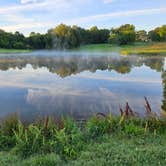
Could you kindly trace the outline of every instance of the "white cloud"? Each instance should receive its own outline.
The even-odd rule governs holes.
[[[34,3],[38,2],[40,0],[21,0],[20,2],[21,4]]]
[[[166,13],[166,7],[161,8],[151,9],[135,10],[119,12],[115,12],[102,14],[89,16],[78,18],[66,20],[60,20],[63,22],[70,25],[75,24],[84,24],[90,22],[98,21],[103,20],[107,20],[112,18],[125,17],[131,17],[145,15],[157,14]],[[8,15],[10,14],[6,15],[11,22],[15,22],[15,25],[9,25],[1,26],[1,28],[7,31],[10,31],[15,32],[15,31],[28,29],[35,28],[50,28],[54,26],[55,26],[55,22],[51,22],[37,21],[35,19],[31,19],[23,17],[16,15]],[[0,14],[2,12],[1,8],[0,10]],[[31,7],[27,6],[31,9]],[[42,5],[43,3],[39,4]]]
[[[114,2],[114,0],[104,0],[104,4],[105,2],[106,4]]]
[[[83,17],[70,20],[66,21],[69,22],[71,24],[76,23],[74,24],[78,23],[77,24],[90,22],[95,21],[105,20],[113,18],[122,17],[131,17],[147,15],[157,14],[166,13],[166,7],[164,7],[162,8],[147,9],[137,10],[131,10],[127,11],[115,12],[108,13],[95,15]]]
[[[77,14],[75,18],[74,19],[73,13],[75,14],[79,12],[78,9],[81,7],[85,7],[89,5],[92,5],[93,0],[86,0],[82,1],[74,0],[20,0],[20,4],[16,5],[8,6],[4,7],[0,7],[0,28],[1,28],[7,31],[12,31],[12,32],[20,30],[30,30],[32,27],[34,30],[45,27],[45,29],[51,28],[52,27],[62,22],[68,24],[72,25],[73,24],[77,24],[85,26],[86,23],[97,23],[94,21],[99,21],[108,20],[114,18],[122,18],[127,17],[142,16],[146,15],[166,13],[166,7],[150,9],[134,10],[116,12],[112,12],[108,13],[92,15],[80,17]],[[116,1],[114,0],[99,0],[105,3],[110,3]],[[27,13],[32,13],[30,14],[34,16],[28,16]],[[43,14],[41,12],[42,10]],[[40,11],[39,13],[37,12]]]
[[[0,14],[6,15],[4,14],[10,14],[14,13],[14,14],[19,12],[31,10],[34,10],[35,8],[38,9],[38,8],[46,6],[46,3],[42,2],[44,3],[40,3],[36,4],[38,3],[31,5],[32,4],[21,5],[9,6],[5,7],[1,7],[0,10]]]
[[[68,1],[64,0],[21,0],[19,5],[15,5],[3,7],[0,7],[0,16],[1,14],[0,22],[2,22],[1,20],[5,21],[6,23],[4,24],[0,23],[0,28],[10,32],[16,32],[14,31],[29,29],[34,28],[49,27],[49,28],[53,26],[53,23],[51,23],[47,21],[41,20],[42,19],[38,17],[38,20],[35,16],[33,17],[29,17],[24,15],[25,12],[36,12],[40,10],[44,11],[47,10],[49,11],[47,12],[54,12],[61,9],[61,11],[66,9],[68,7],[69,3]]]
[[[55,1],[51,0],[23,0],[19,2],[22,4],[18,5],[15,5],[3,7],[0,7],[0,14],[7,14],[23,12],[34,10],[34,11],[38,11],[40,9],[55,9],[53,10],[60,8],[69,6],[70,2],[69,2],[66,0],[53,0]],[[32,4],[33,2],[33,6]]]
[[[32,21],[34,22],[28,22],[23,24],[21,23],[13,25],[11,25],[1,26],[1,28],[9,32],[13,32],[27,29],[37,28],[41,28],[42,27],[43,28],[48,27],[46,28],[51,27],[54,25],[51,23],[46,22],[48,23],[45,22],[38,22]]]

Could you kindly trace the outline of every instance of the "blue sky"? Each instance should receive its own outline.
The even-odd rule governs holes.
[[[19,31],[27,35],[32,31],[44,33],[49,29],[56,26],[57,24],[64,23],[70,25],[78,25],[83,27],[88,28],[95,25],[101,28],[107,28],[116,27],[122,24],[129,23],[135,25],[137,29],[144,29],[149,30],[161,25],[166,24],[166,0],[0,0],[0,28],[5,30],[11,32]]]

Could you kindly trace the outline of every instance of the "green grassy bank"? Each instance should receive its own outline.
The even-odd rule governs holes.
[[[136,43],[128,45],[122,45],[122,46],[107,44],[94,44],[81,46],[78,48],[72,49],[72,51],[79,51],[96,52],[117,52],[123,55],[135,54],[139,54],[156,55],[166,55],[166,43],[164,42],[139,42]],[[0,54],[3,53],[25,53],[33,51],[31,50],[10,49],[0,49]]]
[[[119,166],[165,166],[166,162],[166,147],[165,149],[166,141],[166,136],[162,135],[159,136],[151,134],[150,135],[134,136],[114,135],[110,136],[111,135],[105,135],[92,142],[90,141],[86,144],[76,160],[72,160],[64,161],[60,156],[55,153],[50,153],[44,154],[34,155],[30,157],[23,159],[17,155],[7,152],[0,152],[0,165],[3,166],[57,166],[55,165],[62,166]]]
[[[24,53],[31,52],[31,50],[28,50],[24,49],[26,50],[18,49],[1,49],[0,47],[0,54],[5,53]]]
[[[22,124],[16,116],[9,117],[1,123],[0,132],[0,166],[20,166],[28,165],[37,166],[53,166],[57,165],[74,166],[111,166],[109,165],[118,166],[150,166],[165,166],[166,162],[166,123],[165,112],[161,118],[152,113],[150,111],[145,119],[141,119],[133,115],[133,113],[127,111],[118,117],[114,117],[111,115],[106,116],[101,114],[95,116],[81,124],[71,119],[64,119],[58,120],[47,118],[44,120],[39,120],[29,125]]]
[[[120,46],[108,44],[97,44],[81,46],[81,47],[75,50],[80,51],[97,52],[118,52],[124,55],[133,54],[144,54],[151,55],[151,54],[158,55],[165,55],[166,53],[166,43],[164,42],[154,42],[148,43],[149,42],[145,43],[136,43],[129,45],[124,45]]]

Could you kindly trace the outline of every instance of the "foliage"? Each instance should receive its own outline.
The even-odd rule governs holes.
[[[19,121],[18,116],[15,114],[12,115],[3,120],[0,128],[0,148],[3,149],[7,149],[13,147],[15,145],[14,130],[17,130],[17,125],[18,127]]]
[[[64,24],[60,24],[54,28],[50,29],[47,33],[43,34],[33,32],[32,31],[28,37],[26,37],[22,34],[18,32],[13,33],[9,33],[2,30],[0,30],[0,48],[11,49],[54,49],[52,48],[59,49],[69,49],[79,47],[80,45],[91,44],[96,44],[109,43],[113,44],[124,45],[132,43],[136,41],[146,42],[150,40],[153,41],[162,41],[162,42],[166,41],[166,25],[161,26],[156,28],[152,30],[147,33],[145,30],[135,31],[135,26],[133,25],[127,24],[123,25],[118,28],[112,28],[111,30],[107,29],[100,29],[96,26],[92,26],[90,29],[86,29],[73,25],[75,26],[69,26]]]
[[[13,151],[18,154],[19,154],[23,157],[26,157],[36,153],[41,153],[41,154],[45,152],[45,153],[53,151],[54,140],[52,140],[53,136],[53,133],[54,129],[48,126],[47,125],[47,129],[45,125],[42,126],[38,125],[29,125],[26,129],[21,122],[18,125],[18,130],[14,131],[16,142],[16,143],[15,147]]]
[[[64,128],[59,130],[60,131],[56,131],[55,140],[56,140],[55,149],[56,147],[56,152],[61,156],[66,159],[67,158],[75,159],[77,156],[79,152],[83,147],[83,135],[81,131],[72,120],[68,119],[64,121]]]
[[[124,25],[123,25],[118,28],[112,28],[110,37],[109,38],[109,43],[118,44],[118,45],[122,45],[130,43],[135,42],[136,35],[135,33],[135,29],[134,25],[126,24]]]
[[[11,159],[13,160],[17,160],[18,163],[24,160],[24,165],[28,165],[30,162],[33,165],[43,165],[48,162],[51,165],[55,164],[59,164],[63,161],[64,162],[68,162],[71,160],[79,159],[77,160],[84,164],[90,164],[88,155],[92,158],[97,157],[98,161],[96,164],[101,160],[105,163],[115,163],[116,162],[120,164],[133,164],[137,162],[137,161],[151,163],[151,160],[145,158],[141,152],[141,146],[146,144],[146,140],[148,144],[152,144],[150,139],[154,136],[153,141],[161,141],[157,137],[165,136],[166,132],[166,123],[165,118],[160,118],[151,112],[149,112],[146,118],[142,119],[131,114],[127,114],[125,111],[121,116],[117,117],[110,115],[105,115],[101,113],[98,114],[87,121],[84,126],[78,127],[79,125],[73,120],[68,118],[60,120],[54,120],[48,117],[44,120],[39,120],[34,123],[27,126],[24,126],[21,122],[13,120],[15,118],[8,118],[6,123],[9,127],[5,127],[1,126],[0,131],[0,144],[2,148],[3,143],[5,147],[0,151],[8,149],[9,153],[17,155]],[[87,155],[82,151],[86,151],[87,146],[89,146],[94,150],[93,145],[89,145],[95,142],[100,143],[99,150],[96,146],[95,156],[93,156],[90,149],[85,153],[89,154]],[[156,159],[158,147],[156,146],[147,152],[148,157],[155,151],[154,159]],[[133,152],[135,157],[134,148],[138,148],[139,157],[134,159],[134,156],[131,161],[128,160]],[[122,150],[126,153],[118,155],[117,151],[114,149],[117,145],[120,150]],[[106,140],[110,140],[109,144],[106,143],[109,148],[107,150],[104,141],[106,135],[110,138]],[[106,161],[102,155],[104,154],[109,156]],[[10,158],[4,158],[8,163],[10,163]],[[120,142],[121,138],[125,138],[124,142]],[[73,165],[77,163],[77,161],[72,163]],[[125,150],[125,148],[129,149],[132,151]],[[160,158],[164,158],[164,154]],[[127,160],[123,159],[127,156]],[[116,160],[120,157],[120,161]],[[13,122],[18,125],[13,125]],[[14,126],[13,131],[11,126]],[[131,142],[131,145],[127,142]],[[123,147],[119,145],[123,144]],[[110,155],[112,156],[110,161]],[[92,162],[93,165],[96,162]],[[148,150],[149,145],[147,145]],[[98,153],[101,151],[103,153]],[[30,160],[27,159],[30,157]],[[82,158],[84,161],[83,163]]]
[[[166,41],[166,25],[163,25],[163,26],[155,28],[154,30],[149,31],[148,36],[149,34],[149,38],[153,41]]]
[[[26,129],[24,131],[24,128],[22,124],[20,123],[18,126],[18,131],[15,131],[16,145],[15,149],[13,150],[17,153],[21,154],[22,157],[26,157],[34,153],[40,153],[41,146],[43,145],[45,140],[44,139],[41,133],[41,129],[40,129],[35,126],[31,125]]]
[[[55,165],[60,166],[60,165],[69,166],[92,166],[111,165],[120,166],[137,165],[135,166],[150,165],[154,166],[159,165],[164,166],[166,161],[166,151],[165,146],[166,142],[165,135],[159,135],[155,136],[152,134],[148,134],[146,135],[142,135],[129,137],[124,135],[105,135],[101,137],[96,141],[90,142],[90,141],[86,143],[85,147],[77,158],[77,160],[68,160],[66,162],[55,153],[39,155],[32,156],[26,159],[21,159],[20,157],[10,153],[2,152],[0,154],[0,166],[6,166],[10,165],[15,166],[30,166],[28,165],[35,166],[44,166],[46,165],[51,166]]]
[[[60,49],[68,49],[77,47],[83,44],[88,44],[90,43],[94,44],[99,43],[106,43],[108,39],[110,31],[106,29],[99,29],[95,26],[96,27],[91,27],[89,30],[85,29],[75,26],[68,26],[64,24],[61,24],[59,25],[53,29],[49,30],[48,33],[51,37],[52,35],[53,48]]]
[[[26,39],[23,34],[22,34],[18,32],[13,33],[15,34],[4,32],[6,31],[0,30],[0,48],[5,48],[12,49],[10,48],[19,49],[17,48],[21,49],[25,49],[26,47]]]
[[[27,39],[28,48],[33,49],[43,49],[47,48],[47,42],[48,38],[46,41],[46,35],[41,35],[43,34],[31,32],[29,37]]]
[[[86,126],[87,134],[89,137],[94,139],[95,138],[101,135],[101,136],[107,133],[109,133],[110,129],[110,124],[109,119],[105,118],[98,119],[97,117],[93,117],[87,122]]]
[[[146,31],[144,30],[140,30],[136,32],[136,41],[141,42],[147,42],[148,40],[148,35]]]

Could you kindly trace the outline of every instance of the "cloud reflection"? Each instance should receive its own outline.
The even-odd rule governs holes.
[[[38,115],[36,114],[47,115],[49,114],[58,116],[65,115],[70,115],[76,117],[86,117],[94,113],[101,112],[106,113],[113,112],[114,114],[118,114],[119,104],[123,106],[128,101],[133,109],[141,114],[144,112],[144,104],[143,97],[147,96],[152,105],[152,109],[156,112],[160,112],[162,97],[162,83],[161,74],[163,67],[164,58],[155,59],[153,58],[138,58],[134,57],[128,58],[113,58],[105,56],[101,57],[81,57],[72,56],[68,57],[62,57],[32,58],[30,57],[14,59],[8,58],[4,59],[0,57],[0,84],[1,92],[4,88],[4,93],[0,96],[0,100],[7,95],[8,88],[16,90],[7,97],[6,104],[16,96],[16,94],[20,94],[16,101],[10,103],[11,107],[16,108],[18,107],[22,109],[21,114],[30,118]],[[11,108],[3,105],[4,112]],[[20,93],[20,91],[24,91],[24,93]]]

